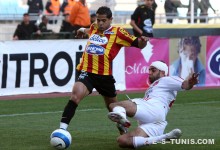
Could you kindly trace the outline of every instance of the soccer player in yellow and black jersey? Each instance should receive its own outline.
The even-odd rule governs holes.
[[[103,6],[98,9],[96,13],[97,17],[97,23],[92,24],[90,28],[80,28],[78,31],[78,36],[82,36],[84,34],[88,34],[89,38],[84,52],[80,63],[77,67],[77,71],[79,71],[79,76],[73,87],[71,97],[64,110],[60,124],[60,128],[64,129],[66,130],[69,124],[75,113],[76,108],[82,99],[91,93],[94,87],[103,97],[107,108],[110,112],[109,104],[117,101],[116,97],[115,80],[112,74],[112,62],[118,53],[122,46],[132,46],[140,48],[144,48],[147,44],[148,38],[143,36],[139,38],[129,34],[127,31],[119,27],[115,27],[111,26],[112,18],[112,14],[111,10],[107,7]],[[124,133],[127,130],[119,125],[119,129],[123,130]]]

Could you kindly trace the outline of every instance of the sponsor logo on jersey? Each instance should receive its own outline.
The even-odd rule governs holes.
[[[150,93],[152,93],[153,89],[152,90],[153,87],[151,85],[145,93],[145,97],[148,98]]]
[[[218,48],[214,51],[213,52],[210,56],[208,64],[209,71],[210,71],[212,75],[219,78],[220,76],[220,47]]]
[[[159,80],[156,81],[150,85],[150,86],[147,91],[146,90],[145,97],[147,97],[148,98],[150,93],[152,93],[153,89],[153,87],[157,85],[159,82]]]
[[[110,31],[105,31],[104,34],[114,34],[114,32]]]
[[[100,35],[94,34],[92,35],[91,36],[89,39],[90,42],[97,45],[104,45],[108,43],[108,41],[107,37],[101,37]]]
[[[91,44],[86,47],[86,51],[88,54],[92,54],[103,55],[104,54],[104,50],[106,50],[101,46],[93,44]]]
[[[146,25],[142,28],[148,33],[152,33],[153,32],[152,23],[150,19],[146,19],[144,22],[144,25]]]
[[[146,19],[145,21],[144,19],[144,25],[148,27],[152,27],[152,23],[150,19]]]

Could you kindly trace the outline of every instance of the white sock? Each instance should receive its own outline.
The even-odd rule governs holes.
[[[154,143],[159,142],[166,138],[166,134],[163,134],[163,135],[152,137],[141,137],[139,136],[133,137],[133,144],[135,148],[136,148],[146,145],[150,145]]]
[[[65,129],[65,131],[68,127],[68,124],[61,122],[60,123],[60,128]]]
[[[117,106],[113,108],[113,112],[116,112],[121,114],[122,116],[122,117],[126,118],[126,112],[125,108],[120,106]]]

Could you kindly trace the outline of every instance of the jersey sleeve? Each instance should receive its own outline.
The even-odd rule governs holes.
[[[140,15],[139,12],[139,9],[140,11],[139,7],[137,7],[134,12],[131,16],[131,18],[133,21],[134,19],[136,23],[137,22]]]
[[[171,90],[179,91],[184,90],[182,88],[182,84],[184,80],[181,78],[177,76],[167,76],[169,77],[164,77],[164,81],[163,79],[164,84],[166,87],[167,88]]]
[[[128,47],[128,46],[132,46],[131,45],[136,38],[138,38],[132,35],[124,29],[123,28],[119,28],[117,34],[116,43],[120,45]]]

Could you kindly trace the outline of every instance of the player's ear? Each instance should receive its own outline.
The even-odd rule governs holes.
[[[162,75],[162,76],[166,76],[165,73],[165,71],[160,71]]]

